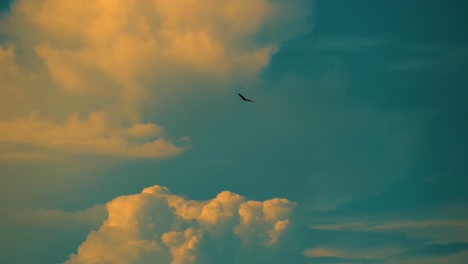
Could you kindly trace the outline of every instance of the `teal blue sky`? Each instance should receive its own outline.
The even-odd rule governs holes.
[[[140,192],[145,187],[156,185],[166,186],[171,192],[198,200],[211,199],[225,189],[253,200],[264,200],[282,196],[299,204],[296,210],[297,225],[294,231],[288,258],[294,263],[466,263],[468,255],[468,191],[467,168],[468,102],[468,36],[464,25],[468,23],[464,10],[468,8],[466,1],[404,0],[383,1],[359,0],[353,1],[317,0],[312,14],[308,19],[311,30],[284,42],[260,75],[258,83],[246,86],[236,85],[212,94],[192,92],[174,95],[179,103],[165,106],[164,112],[146,103],[143,119],[155,122],[177,137],[186,136],[191,138],[191,149],[172,160],[142,160],[118,163],[109,161],[97,169],[80,171],[64,168],[51,169],[53,164],[0,163],[3,183],[1,208],[39,208],[75,211],[106,203],[116,197]],[[81,226],[60,232],[48,227],[15,226],[2,221],[2,239],[1,263],[53,263],[62,261],[82,243],[89,232],[97,227]],[[332,255],[302,255],[305,249],[326,248],[346,253]],[[248,104],[239,100],[238,91],[256,100],[255,104]],[[39,185],[43,176],[52,179],[57,188]],[[389,254],[376,252],[383,248],[402,249]],[[8,5],[1,1],[1,8],[8,11]]]

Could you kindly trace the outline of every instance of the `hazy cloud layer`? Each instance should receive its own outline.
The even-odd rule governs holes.
[[[139,194],[118,197],[106,204],[108,217],[103,223],[99,230],[91,232],[84,243],[79,246],[77,254],[72,254],[66,263],[174,263],[217,263],[221,260],[225,263],[249,263],[249,256],[256,259],[268,259],[272,253],[282,248],[281,240],[287,233],[290,227],[294,209],[296,204],[286,199],[276,198],[262,202],[249,200],[237,194],[226,191],[221,192],[213,199],[206,201],[188,200],[181,196],[173,194],[165,187],[154,186],[145,189]]]

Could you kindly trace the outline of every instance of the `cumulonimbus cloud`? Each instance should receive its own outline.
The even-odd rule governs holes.
[[[106,204],[108,217],[98,229],[89,233],[87,239],[79,246],[77,254],[72,254],[65,263],[69,264],[88,263],[170,263],[175,264],[198,263],[241,263],[246,260],[245,256],[256,253],[256,259],[262,259],[262,254],[268,255],[269,250],[276,250],[282,246],[281,239],[288,233],[296,203],[280,198],[263,201],[250,201],[240,195],[227,191],[220,192],[214,199],[204,201],[188,200],[178,195],[172,194],[166,187],[154,186],[145,189],[139,194],[118,197]]]
[[[105,111],[109,127],[118,127],[123,131],[129,129],[121,124],[135,125],[139,128],[128,130],[135,135],[144,134],[141,110],[146,97],[153,104],[164,103],[163,94],[201,86],[194,85],[191,79],[195,76],[203,76],[225,82],[252,78],[269,63],[270,58],[278,49],[283,41],[291,37],[304,28],[304,21],[310,9],[304,8],[311,0],[254,0],[245,2],[236,0],[210,1],[154,0],[106,1],[14,0],[10,11],[0,18],[0,37],[4,36],[0,46],[0,125],[11,127],[20,123],[11,119],[23,118],[22,124],[26,124],[31,113],[36,112],[48,120],[39,121],[51,125],[46,130],[65,129],[72,120],[64,120],[69,115],[76,112],[85,117]],[[93,149],[98,154],[134,153],[126,156],[157,157],[169,157],[185,147],[174,145],[162,137],[155,143],[153,139],[131,147],[135,142],[125,139],[121,147],[115,147],[115,143],[102,144],[103,138],[99,135],[92,139],[100,142],[96,148],[79,147],[74,149],[87,153]],[[40,140],[32,134],[28,139],[30,145],[57,148],[50,140]],[[0,143],[18,143],[10,137],[3,136]],[[74,140],[74,146],[89,143]],[[70,150],[63,146],[62,151]],[[185,88],[173,88],[181,85]]]

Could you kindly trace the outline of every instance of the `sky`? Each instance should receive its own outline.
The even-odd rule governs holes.
[[[0,0],[0,263],[132,264],[163,263],[173,264],[208,263],[466,263],[468,259],[468,154],[467,91],[468,46],[466,1],[407,0],[280,0],[224,1],[140,0],[120,1]],[[255,104],[241,101],[237,92],[255,100]]]

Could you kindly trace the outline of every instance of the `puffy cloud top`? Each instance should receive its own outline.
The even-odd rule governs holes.
[[[291,224],[291,218],[296,204],[286,199],[275,198],[267,201],[248,201],[240,195],[226,191],[220,193],[213,199],[206,201],[188,200],[182,197],[171,193],[166,187],[154,186],[145,189],[139,194],[118,197],[106,204],[108,218],[104,221],[99,230],[91,232],[84,243],[78,247],[78,254],[72,254],[65,263],[70,264],[84,263],[88,264],[109,263],[170,263],[174,264],[197,263],[229,263],[245,263],[247,255],[255,253],[256,257],[261,259],[263,254],[267,255],[273,251],[281,247],[281,239],[285,234]]]

